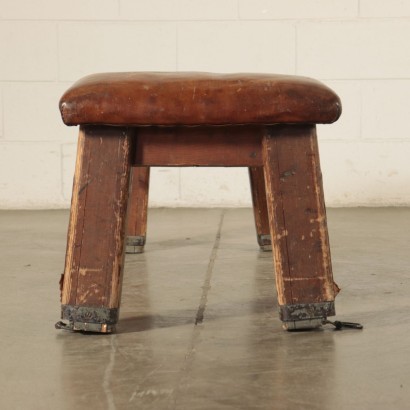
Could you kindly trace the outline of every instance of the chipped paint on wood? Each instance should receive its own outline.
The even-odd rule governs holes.
[[[79,275],[84,276],[91,273],[92,274],[98,273],[102,271],[102,269],[100,268],[93,269],[87,268],[80,268],[79,271]]]
[[[316,221],[319,226],[320,241],[322,245],[322,251],[323,271],[326,273],[327,279],[324,283],[325,300],[329,301],[334,300],[335,296],[331,260],[330,248],[328,234],[326,212],[323,188],[322,175],[320,167],[319,154],[316,132],[316,127],[314,127],[310,136],[310,140],[312,167],[313,179],[315,183],[313,185],[315,193],[316,205],[319,211],[319,215]]]
[[[275,235],[275,237],[278,241],[279,240],[283,238],[288,236],[288,232],[287,229],[283,229],[285,230],[281,230],[283,231]]]
[[[77,229],[82,228],[77,225],[79,213],[83,211],[79,205],[79,196],[81,192],[78,188],[81,183],[81,178],[83,171],[83,164],[85,165],[83,160],[85,139],[84,131],[81,127],[80,130],[78,140],[76,161],[73,185],[70,216],[68,231],[67,247],[66,252],[64,277],[61,290],[61,303],[66,304],[70,303],[70,299],[73,281],[75,280],[74,275],[75,267],[73,267],[74,261],[73,255],[75,247],[75,240]]]
[[[273,240],[272,244],[279,304],[284,305],[310,302],[319,303],[333,301],[335,296],[334,285],[332,275],[325,209],[315,126],[311,125],[279,125],[267,127],[262,146],[270,225]]]
[[[130,174],[131,142],[129,138],[126,138],[122,144],[118,144],[118,157],[121,161],[119,162],[117,172],[119,180],[119,186],[118,199],[114,206],[115,225],[114,234],[114,257],[112,262],[111,298],[110,296],[109,307],[114,308],[119,306],[121,293],[122,277],[125,253],[124,250],[125,226],[125,212],[127,205],[129,190]]]
[[[117,309],[120,299],[124,252],[124,239],[126,212],[132,151],[132,139],[129,131],[123,128],[107,127],[87,127],[80,128],[79,144],[74,182],[64,281],[62,303],[67,305],[104,306]]]

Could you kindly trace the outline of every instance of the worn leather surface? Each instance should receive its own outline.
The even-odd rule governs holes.
[[[60,99],[60,109],[64,123],[68,125],[89,124],[124,125],[210,125],[245,124],[307,123],[331,123],[337,120],[341,113],[341,103],[339,98],[330,88],[315,80],[303,77],[268,74],[220,74],[198,73],[159,73],[136,72],[132,73],[107,73],[90,75],[76,82]]]

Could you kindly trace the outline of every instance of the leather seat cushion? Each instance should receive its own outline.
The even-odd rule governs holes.
[[[60,99],[60,109],[64,123],[68,125],[97,124],[134,126],[143,125],[215,125],[248,124],[305,123],[331,123],[337,120],[341,113],[341,103],[339,97],[328,87],[316,80],[304,77],[268,74],[232,74],[130,72],[132,73],[104,73],[87,76],[75,83]]]

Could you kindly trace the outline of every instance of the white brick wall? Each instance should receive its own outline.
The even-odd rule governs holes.
[[[410,201],[410,189],[408,188],[410,179],[409,154],[410,145],[408,141],[381,141],[374,140],[370,142],[353,141],[349,143],[324,141],[321,146],[322,157],[321,162],[326,173],[325,177],[326,185],[326,195],[331,198],[331,204],[335,206],[354,205],[408,205]]]
[[[118,0],[72,0],[68,2],[65,0],[0,0],[0,18],[6,20],[38,20],[42,21],[47,20],[53,21],[66,20],[85,20],[89,21],[100,20],[117,20],[119,15],[119,9],[120,5]]]
[[[176,71],[176,23],[138,22],[117,22],[113,23],[91,22],[59,23],[59,50],[58,50],[60,78],[65,81],[73,81],[87,74],[100,71],[142,71],[146,70],[167,71]]]
[[[178,69],[182,71],[197,71],[195,70],[222,72],[267,72],[294,73],[295,67],[295,31],[293,23],[271,22],[264,21],[254,22],[232,21],[216,22],[195,22],[178,24]]]
[[[0,72],[0,81],[51,81],[57,79],[57,39],[56,24],[52,22],[10,21],[0,21],[0,53],[1,57]]]
[[[3,115],[4,117],[3,110],[3,91],[1,86],[0,89],[0,142],[4,134],[3,127]]]
[[[60,144],[51,142],[10,142],[0,144],[0,202],[3,208],[36,208],[57,207],[62,205],[61,180],[61,149]]]
[[[298,27],[297,50],[297,65],[298,73],[303,73],[309,76],[315,76],[324,79],[358,79],[405,78],[409,75],[410,61],[410,53],[406,50],[407,41],[410,37],[410,18],[409,21],[355,21],[315,22],[301,23]]]
[[[0,0],[0,208],[31,208],[68,207],[70,200],[76,145],[77,129],[65,127],[60,120],[57,104],[62,93],[73,81],[86,74],[103,71],[150,70],[162,71],[271,72],[305,75],[320,79],[338,92],[343,102],[343,115],[336,125],[318,126],[327,204],[337,206],[372,205],[410,205],[410,169],[409,165],[410,133],[408,100],[410,95],[410,1],[396,0],[196,0],[71,0]],[[243,169],[183,169],[162,168],[152,170],[151,205],[197,206],[218,205],[242,206],[250,204],[247,171]]]
[[[272,20],[285,19],[295,20],[314,19],[356,18],[358,10],[358,1],[356,0],[263,0],[239,0],[239,12],[240,18],[257,20],[264,19]]]
[[[154,21],[165,20],[181,21],[188,20],[204,21],[211,20],[237,20],[238,14],[238,7],[237,0],[181,0],[177,1],[169,0],[152,0],[146,1],[122,0],[120,2],[121,18],[135,20],[135,21],[144,20]]]
[[[377,17],[381,18],[392,17],[410,17],[410,2],[407,0],[390,0],[387,2],[384,0],[360,0],[360,17],[368,18]]]

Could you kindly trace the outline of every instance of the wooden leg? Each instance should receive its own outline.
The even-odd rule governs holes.
[[[70,324],[65,326],[72,330],[99,332],[112,332],[117,321],[120,303],[124,254],[124,243],[126,215],[132,154],[132,138],[128,129],[113,127],[94,127],[88,126],[80,128],[68,237],[65,268],[61,283],[62,318],[68,320]]]
[[[267,199],[279,304],[281,319],[288,330],[315,327],[319,326],[325,317],[335,315],[334,300],[339,290],[333,280],[320,166],[315,126],[310,125],[267,126],[262,146]]]
[[[248,167],[249,174],[253,208],[257,239],[260,248],[264,251],[272,251],[267,205],[265,186],[265,181],[263,167]]]
[[[132,167],[131,186],[131,192],[129,201],[127,231],[127,242],[126,253],[139,253],[143,252],[144,246],[146,241],[147,221],[148,196],[149,192],[149,185],[150,167]]]

